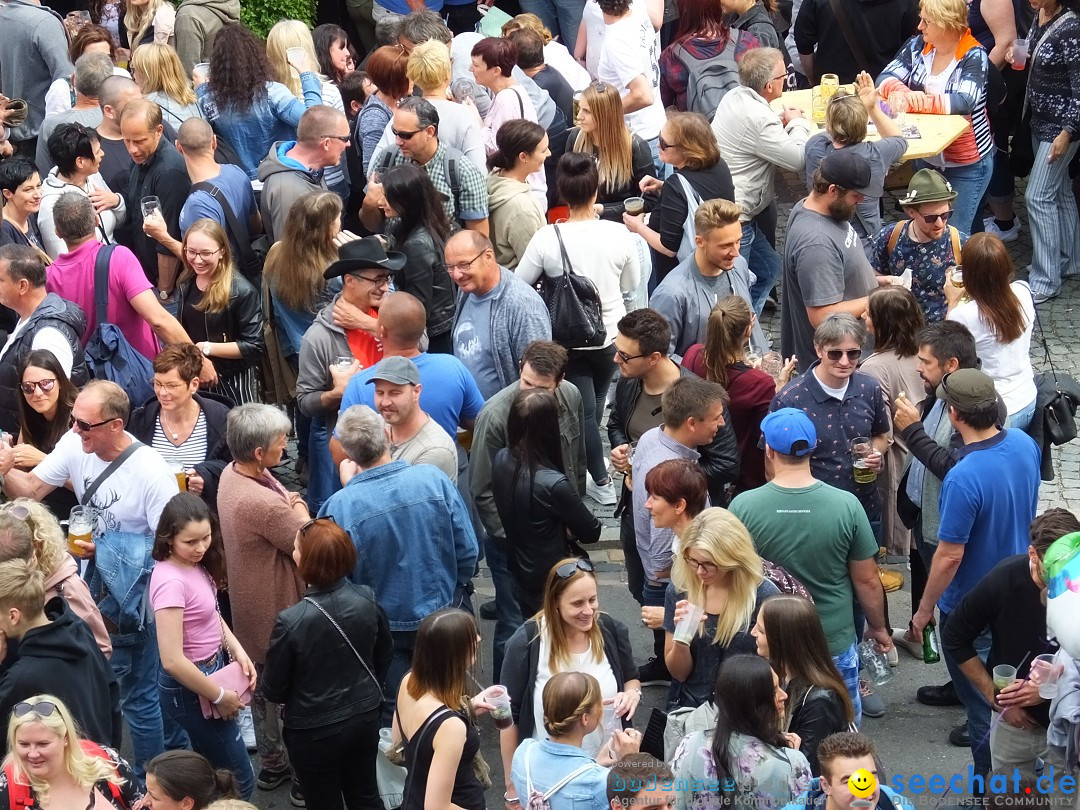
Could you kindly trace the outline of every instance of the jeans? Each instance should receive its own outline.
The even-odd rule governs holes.
[[[396,698],[402,679],[412,666],[412,657],[416,636],[416,631],[391,631],[393,646],[391,662],[388,669],[383,691],[385,698],[381,711],[381,726],[390,726],[396,706]]]
[[[557,37],[573,55],[585,3],[581,0],[521,0],[521,12],[534,14],[538,16],[551,33],[552,37]]]
[[[162,716],[178,724],[187,732],[194,750],[205,757],[214,768],[223,768],[231,771],[237,780],[242,798],[247,799],[252,795],[255,785],[255,778],[242,736],[238,719],[207,719],[203,717],[198,695],[183,686],[169,674],[160,670],[157,681]],[[199,666],[200,671],[207,675],[222,669],[226,663],[223,652],[219,651],[218,655],[208,663]]]
[[[306,501],[312,515],[317,514],[322,505],[330,496],[341,488],[339,475],[329,451],[329,434],[324,417],[314,417],[311,421],[311,429],[308,445],[308,460],[309,480],[306,497]]]
[[[652,607],[664,607],[667,588],[667,583],[652,584],[646,577],[642,590],[642,605]],[[652,631],[654,636],[653,653],[659,662],[664,662],[665,631],[661,628]]]
[[[325,810],[382,810],[383,806],[377,786],[376,765],[380,726],[378,709],[374,709],[328,727],[305,729],[284,728],[284,738],[309,807]]]
[[[853,704],[855,717],[854,721],[857,726],[861,725],[862,713],[862,706],[859,688],[859,670],[860,662],[855,642],[849,648],[831,657],[843,680]]]
[[[1052,143],[1036,141],[1034,145],[1035,158],[1025,194],[1027,205],[1033,250],[1029,279],[1032,292],[1037,295],[1055,295],[1061,290],[1062,276],[1080,272],[1080,234],[1076,201],[1073,192],[1068,168],[1080,145],[1080,140],[1070,143],[1063,156],[1051,164],[1047,162]]]
[[[620,507],[620,544],[624,553],[628,589],[636,601],[643,606],[643,588],[645,580],[644,571],[637,548],[633,516],[632,493],[623,483],[622,490],[622,503]]]
[[[755,314],[760,316],[769,293],[778,280],[782,270],[782,259],[754,219],[743,224],[740,253],[747,262],[750,270],[756,278],[750,290],[751,302]]]
[[[505,540],[495,539],[485,532],[484,541],[485,554],[495,590],[495,601],[497,615],[493,640],[493,674],[494,682],[498,682],[505,646],[510,637],[524,621],[520,607],[515,597],[515,583],[509,571]]]
[[[971,233],[972,226],[992,175],[994,155],[992,151],[978,161],[964,166],[956,166],[939,169],[950,183],[957,195],[953,205],[954,213],[948,222],[963,233]],[[915,168],[939,168],[920,160]]]
[[[152,630],[146,633],[142,639],[133,644],[114,645],[110,664],[119,684],[122,713],[131,731],[134,759],[131,763],[139,780],[145,779],[145,764],[154,757],[166,750],[163,722],[158,692],[157,678],[159,663],[156,636]]]
[[[1018,411],[1008,416],[1005,423],[1006,429],[1017,429],[1022,431],[1026,431],[1035,413],[1036,400],[1033,401]]]
[[[614,362],[615,349],[613,345],[601,349],[583,350],[570,350],[565,378],[579,389],[583,403],[585,419],[583,429],[588,470],[594,482],[600,483],[609,477],[599,427],[602,422],[608,388],[616,370]]]
[[[659,136],[645,141],[649,146],[655,170],[657,179],[666,179],[667,173],[667,166],[659,159]]]
[[[951,654],[944,647],[942,654],[953,683],[957,695],[965,707],[975,773],[985,776],[991,770],[990,731],[991,708],[982,693],[972,685]],[[985,661],[991,645],[991,638],[989,629],[976,638],[974,646],[980,660]],[[939,609],[939,631],[943,635],[950,614]]]

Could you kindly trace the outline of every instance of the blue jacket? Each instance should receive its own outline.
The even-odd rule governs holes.
[[[151,556],[153,536],[127,532],[107,531],[95,538],[96,550],[88,565],[86,576],[90,591],[97,603],[114,647],[135,643],[145,638],[145,634],[153,629],[154,619],[148,596],[150,576],[153,564]]]
[[[414,631],[428,614],[456,603],[455,594],[470,585],[478,555],[478,542],[462,498],[448,476],[431,465],[410,465],[403,461],[394,461],[360,472],[323,504],[318,516],[330,516],[349,533],[357,547],[358,561],[350,580],[371,587],[386,614],[391,631]]]
[[[544,794],[566,777],[583,766],[591,766],[547,798],[551,810],[608,810],[607,791],[608,769],[597,764],[580,747],[554,742],[548,739],[540,741],[528,737],[519,745],[513,756],[511,778],[518,795],[525,805],[530,794],[526,772],[526,759],[533,789]]]

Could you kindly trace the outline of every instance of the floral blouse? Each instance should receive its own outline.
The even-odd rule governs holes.
[[[712,730],[696,732],[684,738],[677,749],[672,763],[677,787],[675,810],[718,810],[729,805],[732,800],[721,793],[730,791],[736,807],[757,810],[764,808],[782,808],[807,791],[812,781],[811,769],[805,755],[794,749],[773,747],[756,738],[736,733],[731,736],[728,753],[735,773],[721,785],[718,781],[717,768],[711,752]]]

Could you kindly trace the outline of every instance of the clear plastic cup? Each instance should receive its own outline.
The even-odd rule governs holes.
[[[335,358],[335,367],[340,371],[348,371],[353,362],[353,357],[350,355],[342,355]]]
[[[484,702],[494,706],[490,713],[498,729],[508,729],[513,723],[511,711],[511,702],[509,694],[505,686],[499,685],[494,685],[483,691]]]
[[[1017,680],[1017,670],[1015,666],[1001,664],[994,667],[992,674],[994,688],[996,694]]]
[[[201,81],[205,81],[209,79],[210,71],[210,62],[201,62],[194,65],[192,72],[194,77]]]
[[[1025,69],[1028,56],[1028,40],[1025,38],[1018,38],[1012,43],[1013,57],[1012,67],[1017,70]]]
[[[643,214],[645,201],[642,197],[636,196],[624,199],[624,209],[626,213],[632,216]]]
[[[308,68],[305,49],[301,47],[293,47],[286,49],[286,58],[288,63],[299,72]]]
[[[1058,692],[1058,680],[1064,670],[1063,666],[1054,664],[1055,656],[1051,654],[1044,654],[1035,657],[1032,662],[1029,675],[1039,686],[1039,696],[1045,699],[1052,699],[1056,697]]]
[[[703,607],[689,603],[686,606],[684,615],[682,619],[676,626],[673,636],[673,640],[678,643],[688,646],[696,635],[705,612]]]

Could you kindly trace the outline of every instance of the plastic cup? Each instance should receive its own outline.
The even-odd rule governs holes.
[[[1035,657],[1032,662],[1029,675],[1037,677],[1039,688],[1039,696],[1045,699],[1052,699],[1056,697],[1058,692],[1058,680],[1064,669],[1063,665],[1054,665],[1055,656],[1051,654],[1044,654]]]
[[[645,201],[642,197],[636,196],[624,199],[624,209],[626,213],[632,216],[638,215],[644,213],[644,205]]]
[[[484,701],[494,707],[490,712],[497,728],[502,729],[509,728],[512,724],[511,703],[509,694],[505,686],[499,685],[494,685],[483,691]]]
[[[705,612],[703,607],[688,602],[683,618],[676,626],[673,636],[675,642],[689,646],[692,640],[696,635]]]
[[[768,374],[775,379],[778,379],[783,366],[783,359],[776,351],[769,351],[763,357],[761,363],[761,370]]]
[[[962,265],[955,265],[949,271],[949,279],[954,287],[963,290],[964,288],[964,283]]]
[[[999,692],[1017,680],[1017,670],[1015,666],[1001,664],[994,667],[992,674],[995,693]]]
[[[148,196],[141,199],[140,206],[142,215],[144,220],[154,216],[160,216],[162,207],[159,197],[155,196]]]
[[[286,56],[288,64],[299,71],[303,68],[307,68],[306,61],[307,63],[305,49],[300,47],[294,47],[286,49]]]
[[[1028,41],[1025,37],[1014,40],[1012,47],[1013,51],[1013,58],[1012,67],[1017,70],[1021,70],[1025,68],[1028,55]]]
[[[336,357],[334,362],[336,368],[340,371],[347,371],[351,368],[353,361],[353,357],[350,355],[342,355]]]
[[[820,86],[812,89],[812,120],[814,124],[821,125],[825,124],[825,116],[827,101]]]
[[[867,640],[860,643],[857,648],[860,659],[863,665],[863,670],[874,684],[878,686],[885,684],[894,676],[886,656],[877,650],[873,641]]]
[[[192,70],[193,76],[197,78],[201,81],[205,81],[208,80],[210,73],[210,62],[201,62],[194,65]]]

